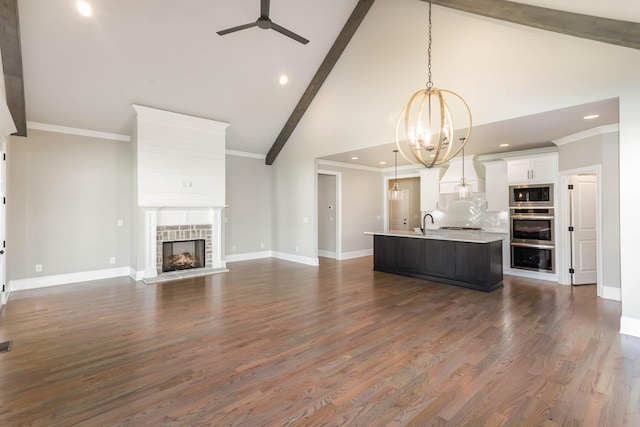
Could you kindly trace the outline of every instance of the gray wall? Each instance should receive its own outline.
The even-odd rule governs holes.
[[[130,266],[131,206],[131,160],[129,143],[88,137],[29,130],[29,138],[11,137],[8,145],[7,220],[7,242],[8,280],[13,280]],[[35,272],[35,264],[43,264],[42,272]],[[109,257],[116,257],[116,265],[109,264]],[[116,227],[119,219],[124,221],[124,227]]]
[[[336,229],[337,211],[336,188],[336,176],[319,174],[318,177],[318,250],[332,252],[336,252]]]
[[[226,155],[226,195],[228,207],[224,210],[224,214],[226,223],[223,228],[225,233],[225,254],[230,255],[257,252],[271,250],[272,202],[271,167],[265,165],[264,160],[260,159]]]
[[[363,235],[365,231],[383,230],[383,210],[382,199],[383,187],[382,174],[378,172],[347,168],[337,166],[319,165],[317,169],[341,172],[342,182],[342,253],[373,249],[373,240],[371,236]]]
[[[619,152],[618,131],[594,136],[559,147],[559,171],[566,171],[600,164],[602,173],[601,179],[602,215],[602,229],[599,236],[602,240],[603,256],[603,263],[602,270],[604,286],[619,288],[621,283],[620,270],[620,207],[619,174]]]

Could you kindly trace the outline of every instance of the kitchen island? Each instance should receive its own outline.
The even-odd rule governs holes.
[[[443,283],[471,288],[488,292],[503,285],[502,237],[481,232],[467,233],[460,233],[440,231],[428,231],[424,234],[406,231],[388,231],[384,232],[364,232],[374,236],[374,270],[435,281]]]

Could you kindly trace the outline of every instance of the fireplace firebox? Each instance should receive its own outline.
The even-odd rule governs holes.
[[[172,241],[162,242],[162,272],[166,272],[184,270],[205,267],[205,239],[198,239],[196,240]]]

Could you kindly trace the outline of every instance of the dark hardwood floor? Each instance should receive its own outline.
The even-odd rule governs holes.
[[[322,259],[320,269],[272,259],[229,264],[231,272],[209,277],[155,285],[138,284],[124,278],[16,292],[0,314],[0,341],[12,340],[12,351],[0,354],[0,426],[130,425],[135,426],[265,425],[566,426],[640,426],[640,339],[619,334],[620,303],[596,298],[595,286],[566,287],[528,279],[505,276],[505,287],[488,293],[372,271],[371,257],[339,262]]]

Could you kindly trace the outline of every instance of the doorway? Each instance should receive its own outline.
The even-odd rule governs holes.
[[[384,199],[387,203],[388,220],[386,222],[388,230],[400,230],[409,231],[414,229],[420,227],[421,212],[420,211],[420,177],[408,177],[397,179],[401,192],[401,200],[389,200],[388,194],[388,190],[392,188],[396,180],[392,178],[388,180],[386,184],[387,192]]]
[[[596,202],[597,192],[595,174],[577,174],[569,177],[569,202],[570,210],[569,217],[570,223],[569,228],[571,264],[570,263],[571,285],[597,284],[597,229]]]
[[[596,284],[597,296],[605,298],[605,292],[603,280],[603,239],[601,234],[602,230],[602,174],[600,164],[576,169],[561,171],[559,177],[559,184],[556,194],[559,198],[559,202],[556,229],[561,231],[557,232],[558,248],[559,283],[566,285]]]
[[[342,231],[341,226],[342,222],[341,211],[341,172],[319,170],[317,176],[317,216],[318,256],[340,260],[342,256],[341,242],[342,238]]]

